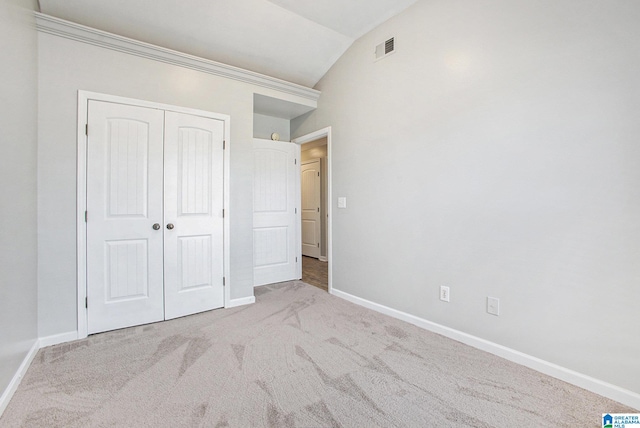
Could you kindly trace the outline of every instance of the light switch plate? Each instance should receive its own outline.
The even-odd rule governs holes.
[[[499,298],[492,297],[488,297],[487,300],[487,312],[490,314],[494,315],[499,316],[500,312],[500,302]]]
[[[346,197],[338,197],[338,208],[346,208],[347,206],[347,202]]]

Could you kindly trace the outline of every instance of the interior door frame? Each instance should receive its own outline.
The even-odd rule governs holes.
[[[333,295],[332,280],[332,263],[333,259],[332,248],[332,215],[333,211],[332,192],[332,147],[331,126],[330,126],[291,140],[292,142],[301,145],[307,143],[326,137],[327,141],[327,202],[326,206],[327,212],[327,252],[328,274],[328,292]],[[301,210],[298,210],[298,224],[301,224]],[[299,173],[298,175],[298,181],[301,181]],[[299,256],[302,257],[300,247]]]
[[[224,307],[228,307],[231,302],[231,295],[232,279],[230,273],[230,221],[231,213],[229,209],[230,187],[230,116],[201,110],[159,103],[88,91],[78,90],[77,142],[77,200],[76,205],[77,267],[77,338],[82,339],[88,336],[87,310],[86,306],[87,288],[87,261],[86,257],[87,243],[87,234],[85,218],[87,207],[87,135],[86,130],[88,115],[88,101],[98,101],[164,110],[216,119],[224,122],[224,134],[225,148],[223,152],[223,205],[224,209],[223,228],[223,265],[225,281],[224,292]]]

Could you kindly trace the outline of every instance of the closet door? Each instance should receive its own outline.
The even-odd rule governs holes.
[[[164,212],[165,280],[165,320],[224,306],[223,267],[223,155],[224,121],[172,112],[165,112],[165,208]]]
[[[105,102],[89,101],[88,110],[87,171],[87,276],[88,332],[93,333],[164,320],[163,265],[163,184],[163,111],[152,109]]]

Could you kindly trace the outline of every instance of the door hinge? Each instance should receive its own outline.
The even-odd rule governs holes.
[[[88,308],[88,297],[85,297],[85,308]]]
[[[297,159],[294,159],[294,164],[298,165],[297,164]]]
[[[298,261],[298,257],[295,258],[296,264]]]
[[[227,149],[226,148],[226,140],[223,140],[223,150]]]
[[[222,218],[226,217],[225,216],[225,211],[226,210],[222,209]]]
[[[86,124],[85,127],[85,135],[89,136],[88,135],[88,124]]]
[[[320,243],[319,244],[318,242],[317,247],[320,248]]]
[[[226,277],[223,277],[223,281],[221,282],[223,282],[223,286],[227,285],[226,284]]]
[[[88,220],[88,213],[86,210],[84,214],[85,224]]]
[[[294,214],[297,214],[297,208],[294,208]]]
[[[318,177],[320,177],[320,172],[318,172]]]

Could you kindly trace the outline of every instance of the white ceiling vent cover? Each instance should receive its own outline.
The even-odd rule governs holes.
[[[377,61],[384,58],[388,56],[395,52],[395,45],[394,36],[376,46],[375,53],[375,60]]]

